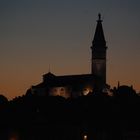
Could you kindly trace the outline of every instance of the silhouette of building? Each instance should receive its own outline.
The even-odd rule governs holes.
[[[66,98],[71,97],[75,97],[83,95],[87,95],[89,93],[93,92],[97,92],[101,91],[105,88],[106,84],[106,49],[107,51],[106,43],[103,30],[102,23],[101,14],[99,14],[98,17],[97,24],[94,37],[92,43],[91,49],[92,53],[91,66],[91,74],[75,75],[57,76],[53,74],[50,72],[44,75],[43,76],[43,82],[35,86],[32,86],[30,90],[31,90],[32,94],[44,95],[53,96],[62,96]]]
[[[91,65],[92,71],[91,69],[92,74],[99,77],[100,79],[100,87],[103,88],[106,83],[106,52],[107,48],[105,39],[103,30],[102,25],[101,15],[99,13],[99,19],[97,21],[97,26],[95,32],[94,39],[93,39],[91,48],[92,52],[92,67]]]

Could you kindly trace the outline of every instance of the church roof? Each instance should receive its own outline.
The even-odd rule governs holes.
[[[49,72],[48,73],[43,75],[43,77],[50,78],[56,77],[55,76],[53,73]]]
[[[75,75],[71,75],[57,76],[53,75],[49,73],[50,74],[43,75],[43,80],[44,78],[43,82],[35,86],[33,86],[38,88],[41,87],[45,87],[43,86],[47,87],[51,87],[55,86],[57,87],[62,86],[66,86],[71,85],[69,86],[75,85],[79,85],[80,83],[83,84],[91,83],[91,82],[93,83],[95,79],[95,76],[92,74],[87,74]]]

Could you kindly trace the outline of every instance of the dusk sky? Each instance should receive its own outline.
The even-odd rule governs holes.
[[[111,85],[111,87],[116,86],[119,80],[121,84],[130,85],[132,84],[137,91],[140,91],[140,0],[0,0],[0,78],[0,93],[10,99],[16,96],[20,96],[24,94],[28,88],[41,82],[42,80],[42,75],[48,72],[50,66],[50,71],[55,74],[58,75],[83,74],[90,73],[91,69],[91,52],[90,48],[93,38],[95,30],[97,17],[99,11],[102,15],[104,32],[108,47],[107,56],[107,83]]]

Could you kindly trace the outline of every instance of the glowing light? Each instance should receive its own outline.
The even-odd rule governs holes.
[[[84,139],[82,140],[87,140],[87,135],[84,135]]]
[[[93,91],[91,87],[85,87],[83,90],[83,95],[87,95],[91,92]]]

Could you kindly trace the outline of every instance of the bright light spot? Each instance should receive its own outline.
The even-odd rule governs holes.
[[[85,96],[89,94],[91,91],[92,93],[92,88],[88,87],[85,87],[83,90],[83,95],[85,95]]]
[[[87,140],[87,135],[84,135],[84,140]]]

